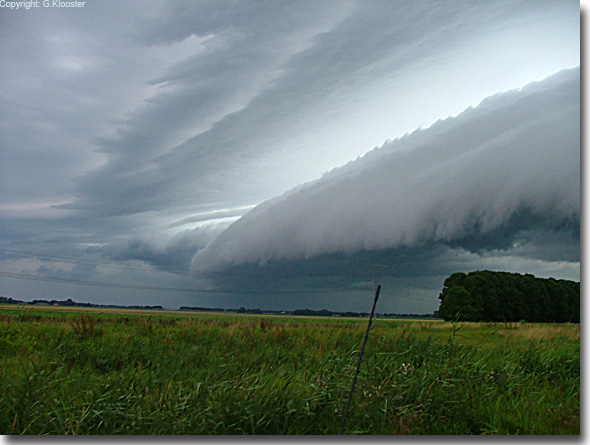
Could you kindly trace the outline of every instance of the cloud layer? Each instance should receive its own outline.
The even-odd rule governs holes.
[[[580,86],[579,69],[562,72],[546,80],[488,98],[475,108],[389,143],[357,160],[326,174],[321,178],[262,204],[233,224],[194,257],[193,266],[194,271],[209,271],[242,264],[264,265],[271,260],[295,260],[329,254],[351,254],[360,251],[419,246],[428,243],[472,243],[479,237],[494,235],[487,242],[488,249],[493,247],[494,236],[505,238],[533,228],[553,229],[572,222],[579,227],[580,201]]]
[[[536,187],[534,174],[550,161],[539,158],[528,173],[514,152],[503,157],[497,135],[517,140],[535,135],[524,128],[519,115],[493,116],[490,128],[478,121],[487,119],[481,108],[396,141],[319,180],[262,205],[203,251],[200,266],[226,274],[215,278],[169,273],[188,270],[194,255],[255,206],[341,166],[389,140],[457,113],[500,91],[506,91],[580,64],[580,4],[573,0],[493,0],[396,0],[283,0],[275,3],[264,0],[106,0],[86,2],[83,8],[0,9],[0,251],[0,271],[77,280],[151,284],[185,288],[233,286],[224,303],[228,307],[269,302],[252,294],[238,298],[238,290],[259,286],[270,294],[273,290],[363,285],[373,257],[405,273],[396,277],[422,296],[440,286],[441,264],[516,264],[513,256],[574,263],[579,255],[577,218],[558,229],[548,217],[554,207],[545,196],[568,184],[546,173],[546,192]],[[183,305],[215,298],[212,293],[170,295],[97,288],[83,293],[85,299]],[[0,293],[19,297],[71,298],[81,289],[67,285],[2,278]],[[488,108],[509,107],[509,95],[488,102]],[[432,274],[418,287],[416,273],[429,270]],[[494,258],[474,258],[473,252],[494,252]],[[558,170],[570,160],[557,157],[552,162]],[[479,172],[471,167],[479,161],[488,167]],[[375,183],[364,183],[365,174],[375,175]],[[543,126],[542,120],[531,117],[531,125]],[[560,199],[565,215],[570,202]],[[456,146],[469,138],[472,147]],[[505,197],[497,184],[506,181]],[[483,181],[496,184],[489,192]],[[513,123],[518,136],[508,134]],[[492,134],[475,134],[478,127]],[[440,204],[448,193],[449,206]],[[505,159],[513,164],[499,169]]]
[[[172,1],[155,5],[152,14],[138,14],[130,30],[133,52],[179,51],[177,58],[164,59],[157,70],[140,72],[148,98],[114,120],[110,133],[100,133],[92,139],[99,153],[106,157],[105,162],[75,179],[74,199],[61,207],[92,217],[116,217],[149,212],[194,211],[197,205],[231,201],[233,207],[256,204],[350,160],[388,139],[457,111],[505,86],[516,87],[536,76],[554,72],[568,62],[557,60],[563,51],[551,51],[549,44],[559,38],[569,21],[569,6],[546,0],[542,9],[511,1],[487,2],[365,2],[284,2],[273,4],[246,1],[233,3]],[[541,47],[553,57],[540,58]],[[520,39],[520,47],[509,43],[509,39]],[[511,65],[509,73],[500,66]]]

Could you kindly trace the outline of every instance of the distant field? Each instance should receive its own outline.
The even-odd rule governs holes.
[[[169,315],[173,316],[182,315],[198,315],[203,313],[197,312],[170,310],[157,310],[116,308],[96,307],[66,306],[32,305],[0,305],[0,309],[5,310],[15,310],[20,311],[24,310],[35,311],[54,312],[58,313],[63,312],[71,312],[93,314],[117,314],[140,315]]]
[[[338,434],[366,325],[366,319],[220,314],[174,311],[91,308],[0,306],[0,434]],[[438,320],[376,320],[369,338],[346,429],[346,434],[580,434],[580,330],[578,324],[464,323],[452,324]]]

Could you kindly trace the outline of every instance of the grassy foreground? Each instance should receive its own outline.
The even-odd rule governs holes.
[[[196,314],[37,309],[0,306],[0,434],[240,434],[321,435],[338,434],[366,325],[366,320]],[[434,321],[376,320],[368,341],[345,434],[527,434],[580,434],[580,345],[579,324],[454,324]]]

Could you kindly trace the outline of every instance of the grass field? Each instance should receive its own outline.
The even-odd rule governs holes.
[[[317,435],[338,434],[366,327],[366,319],[316,318],[68,308],[0,306],[0,434],[244,434]],[[371,331],[346,428],[346,434],[409,434],[428,435],[457,434],[580,434],[580,325],[562,324],[445,323],[440,321],[376,320]]]

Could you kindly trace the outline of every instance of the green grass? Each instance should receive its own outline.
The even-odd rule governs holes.
[[[0,316],[0,434],[311,434],[315,435],[338,434],[367,320],[172,313],[152,313],[44,310],[1,307]],[[580,346],[579,325],[527,324],[452,324],[435,321],[377,320],[371,331],[346,428],[346,434],[540,434],[580,434]]]

